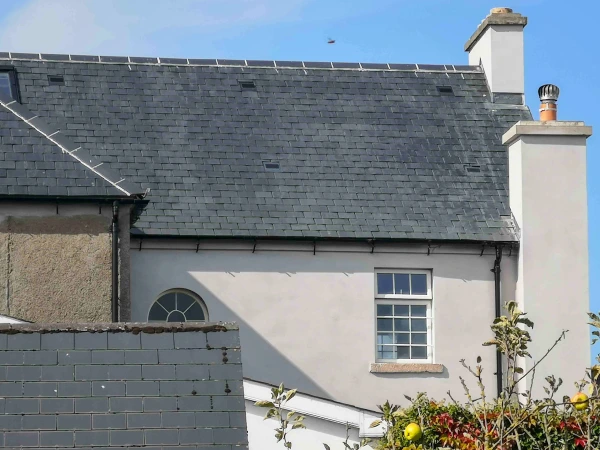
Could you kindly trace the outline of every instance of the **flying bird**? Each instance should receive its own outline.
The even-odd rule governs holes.
[[[333,39],[329,38],[327,43],[330,44],[335,44],[336,41]]]

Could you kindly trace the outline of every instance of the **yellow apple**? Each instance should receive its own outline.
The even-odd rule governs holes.
[[[418,424],[414,423],[411,423],[405,427],[404,434],[405,438],[409,440],[410,441],[418,441],[422,436],[422,432],[421,428]]]
[[[579,411],[587,409],[589,405],[589,400],[587,395],[581,392],[576,393],[571,399],[571,402],[575,408],[575,409]]]

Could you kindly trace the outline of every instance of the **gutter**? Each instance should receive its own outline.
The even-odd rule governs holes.
[[[149,200],[133,197],[107,196],[61,196],[39,195],[0,195],[0,202],[23,202],[58,203],[87,203],[110,204],[117,200],[121,204],[145,205],[149,203]]]
[[[499,318],[501,314],[501,281],[500,277],[501,273],[501,266],[503,246],[501,245],[495,245],[495,255],[496,255],[493,268],[490,270],[494,273],[495,299],[495,317]],[[503,389],[502,372],[502,356],[501,352],[497,350],[496,353],[496,364],[497,394],[500,398]]]
[[[131,239],[150,240],[183,241],[187,240],[195,242],[202,241],[222,241],[231,240],[257,242],[303,242],[364,243],[375,249],[378,244],[394,243],[421,244],[439,245],[458,244],[462,245],[466,244],[482,246],[493,246],[498,245],[518,247],[519,243],[518,239],[510,240],[497,240],[483,239],[479,240],[471,239],[435,239],[413,238],[380,238],[366,237],[304,236],[267,236],[233,235],[227,236],[223,235],[193,236],[188,235],[146,234],[133,227],[131,233]]]
[[[119,285],[118,256],[118,240],[119,226],[118,222],[119,208],[119,201],[113,201],[112,232],[112,295],[111,302],[112,322],[117,323],[119,319],[118,302]]]

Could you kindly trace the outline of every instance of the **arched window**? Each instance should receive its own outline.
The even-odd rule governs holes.
[[[182,289],[172,289],[162,293],[154,303],[150,309],[148,316],[148,322],[176,322],[199,321],[208,321],[208,313],[205,305],[201,298],[190,291]]]

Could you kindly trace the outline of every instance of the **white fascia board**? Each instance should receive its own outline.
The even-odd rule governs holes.
[[[300,414],[330,422],[347,425],[352,428],[359,429],[359,437],[381,437],[384,432],[383,425],[373,428],[369,428],[370,424],[375,420],[380,418],[376,413],[351,406],[340,404],[336,402],[317,398],[303,394],[299,392],[286,404],[286,410],[290,411],[292,410]],[[269,400],[271,397],[271,385],[265,384],[250,380],[244,380],[243,383],[245,400],[255,402],[261,400]]]

